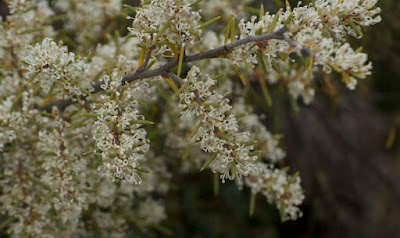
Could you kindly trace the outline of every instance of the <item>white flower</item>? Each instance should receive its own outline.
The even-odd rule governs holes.
[[[127,29],[139,39],[142,39],[144,44],[151,46],[153,38],[157,33],[146,33],[146,31],[159,31],[168,24],[170,24],[164,32],[158,39],[160,41],[167,41],[175,45],[183,46],[184,45],[194,45],[196,38],[201,35],[202,30],[198,28],[200,19],[200,14],[192,9],[190,5],[195,1],[191,0],[153,0],[147,4],[142,4],[142,8],[137,11],[132,24],[132,27]],[[166,50],[162,50],[159,54],[161,54]]]
[[[268,81],[272,83],[287,81],[290,94],[295,98],[301,96],[307,105],[311,102],[315,93],[311,86],[310,81],[313,72],[320,68],[327,73],[331,73],[332,68],[344,75],[343,80],[351,90],[357,83],[357,79],[361,79],[370,74],[372,66],[367,61],[366,54],[353,52],[348,43],[344,43],[347,33],[359,39],[362,35],[360,26],[369,26],[378,22],[382,19],[376,15],[380,12],[380,8],[375,7],[377,0],[358,1],[354,0],[341,1],[333,0],[316,0],[315,5],[297,6],[293,10],[287,9],[278,15],[272,15],[267,12],[259,21],[254,15],[248,23],[241,20],[238,26],[240,31],[240,39],[249,36],[270,33],[285,26],[289,29],[284,35],[293,38],[294,45],[282,40],[271,40],[263,42],[245,44],[233,50],[229,57],[236,65],[249,68],[261,64],[259,57],[264,58],[265,68],[268,73]],[[300,63],[293,55],[294,52],[303,58],[302,47],[308,48],[312,53],[313,61],[310,69],[307,61],[304,67],[308,70],[303,70],[302,79],[293,80],[289,73],[292,69],[299,71],[298,67],[294,68],[293,62]],[[304,81],[308,77],[307,82]]]
[[[298,207],[304,199],[304,195],[300,183],[300,179],[298,175],[288,176],[285,170],[279,170],[262,163],[257,163],[257,167],[262,168],[260,175],[256,176],[251,175],[245,179],[245,185],[249,187],[253,193],[261,193],[266,197],[269,203],[274,203],[281,213],[281,217],[283,221],[291,219],[291,220],[295,220],[303,215]]]
[[[249,133],[238,132],[239,128],[236,119],[234,115],[229,115],[232,107],[228,104],[229,100],[225,99],[215,91],[209,88],[216,83],[207,75],[200,74],[199,68],[193,66],[183,81],[184,88],[180,95],[180,101],[179,105],[183,110],[182,114],[188,117],[196,115],[201,117],[201,123],[195,136],[194,139],[199,142],[202,149],[207,152],[217,153],[214,159],[210,165],[211,169],[220,173],[220,176],[223,182],[227,179],[232,180],[236,178],[240,180],[242,176],[246,176],[249,174],[257,174],[258,170],[254,164],[257,156],[248,156],[252,147],[242,145],[250,138]]]
[[[59,98],[70,97],[74,95],[86,95],[84,89],[90,85],[90,80],[87,76],[88,72],[88,66],[83,59],[76,57],[74,53],[68,51],[67,46],[60,46],[56,44],[52,38],[45,38],[41,44],[37,44],[34,46],[27,46],[29,51],[28,56],[25,57],[25,61],[28,65],[26,67],[28,74],[29,80],[33,80],[33,82],[39,82],[44,92],[48,93],[56,85],[61,85],[53,89]]]
[[[120,108],[114,100],[106,103],[95,111],[99,116],[93,126],[93,138],[96,142],[97,146],[102,152],[103,165],[99,167],[105,176],[113,181],[117,179],[133,184],[140,184],[141,180],[136,170],[145,159],[145,154],[149,149],[148,141],[146,137],[147,132],[134,121],[145,119],[142,115],[138,115],[138,110],[134,108],[137,104],[136,100],[124,108]]]
[[[372,67],[372,63],[370,62],[367,63],[367,54],[363,53],[358,53],[353,50],[348,43],[346,43],[339,47],[335,55],[332,59],[331,64],[337,67],[339,71],[344,72],[344,74],[349,75],[348,81],[345,75],[344,80],[345,82],[350,89],[354,89],[357,83],[356,78],[363,79],[367,76],[371,74]]]

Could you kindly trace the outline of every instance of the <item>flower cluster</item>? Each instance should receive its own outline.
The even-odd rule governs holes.
[[[169,44],[181,46],[189,45],[193,45],[202,32],[199,26],[200,16],[198,12],[192,10],[191,5],[196,1],[192,0],[151,0],[150,3],[142,3],[142,8],[137,11],[135,16],[133,19],[132,27],[128,28],[131,33],[143,41],[143,43],[150,48],[154,44],[156,40],[166,45]],[[163,53],[168,50],[172,50],[164,47],[160,51],[159,53]]]
[[[3,152],[5,148],[4,147],[9,143],[16,139],[17,135],[16,136],[15,128],[19,128],[18,127],[20,123],[16,119],[20,119],[20,113],[17,112],[9,113],[10,112],[13,105],[13,101],[14,97],[10,97],[0,103],[0,152]]]
[[[48,24],[49,20],[54,14],[47,1],[35,1],[9,0],[10,15],[0,21],[0,63],[1,67],[0,74],[0,98],[4,99],[10,95],[17,95],[23,85],[26,85],[24,77],[23,79],[24,72],[21,68],[23,63],[20,61],[28,54],[26,51],[26,45],[32,44],[33,42],[40,41],[45,37],[49,37],[54,35],[54,29]]]
[[[9,0],[9,9],[11,15],[7,16],[7,24],[0,24],[0,30],[1,34],[0,41],[1,46],[12,46],[16,48],[23,47],[27,44],[30,44],[34,40],[41,39],[44,37],[54,34],[52,27],[48,26],[47,20],[54,14],[47,1],[37,1],[37,2],[21,0]],[[1,49],[2,52],[5,49]]]
[[[337,39],[344,40],[346,33],[357,38],[361,37],[361,30],[360,26],[371,26],[381,21],[381,17],[376,15],[380,13],[381,9],[375,6],[379,0],[348,1],[350,0],[316,0],[315,4],[318,14],[325,29]]]
[[[274,203],[281,212],[282,220],[297,219],[302,214],[298,207],[304,198],[298,175],[290,177],[285,170],[280,170],[262,162],[257,162],[262,152],[273,163],[283,159],[285,154],[278,146],[278,141],[266,129],[253,114],[244,117],[238,122],[237,117],[242,118],[243,113],[232,114],[246,110],[240,101],[235,104],[239,109],[232,110],[228,100],[210,89],[216,82],[207,75],[201,74],[198,68],[194,66],[188,73],[183,82],[179,105],[182,109],[183,117],[200,116],[200,120],[191,135],[204,151],[213,153],[205,163],[215,172],[219,172],[223,183],[227,179],[236,179],[239,186],[243,185],[242,176],[245,177],[244,184],[251,188],[253,194],[260,192],[266,197],[270,203]],[[239,132],[239,124],[241,124],[256,136],[260,136],[259,140],[251,140],[250,133],[246,132]],[[256,148],[264,151],[255,151]]]
[[[266,197],[269,203],[275,204],[280,211],[281,217],[283,221],[291,219],[291,220],[295,220],[303,215],[298,207],[304,199],[304,195],[300,183],[300,178],[297,174],[289,176],[285,170],[280,170],[259,162],[257,166],[263,170],[258,176],[251,175],[245,179],[245,185],[248,186],[253,194],[260,193]]]
[[[375,15],[379,13],[380,9],[375,7],[377,0],[361,1],[322,0],[316,0],[315,5],[299,6],[293,9],[288,6],[286,11],[281,11],[274,15],[267,13],[257,21],[257,17],[253,16],[249,22],[241,21],[239,25],[240,38],[244,38],[250,35],[257,35],[271,33],[275,30],[287,26],[289,30],[285,35],[293,41],[281,40],[272,40],[259,44],[249,43],[235,49],[229,57],[238,65],[260,65],[268,75],[268,80],[272,83],[284,81],[287,85],[290,93],[295,99],[301,96],[307,105],[313,99],[314,91],[311,87],[313,73],[321,69],[323,73],[328,74],[334,70],[342,75],[342,80],[350,89],[354,89],[358,79],[363,79],[371,73],[371,63],[367,63],[367,54],[353,50],[348,43],[344,43],[344,37],[348,34],[357,37],[362,37],[361,26],[367,26],[372,25],[380,21],[380,17]],[[307,57],[303,57],[302,52],[305,48],[308,53]],[[297,53],[304,60],[300,61],[293,53]],[[302,65],[301,68],[295,65]]]
[[[143,115],[138,115],[138,111],[134,106],[138,104],[135,100],[129,105],[124,108],[120,108],[116,101],[107,102],[95,111],[98,115],[93,127],[93,138],[96,142],[97,146],[101,151],[103,163],[98,170],[102,170],[105,176],[113,180],[118,179],[133,184],[140,184],[141,180],[137,172],[140,168],[140,163],[145,160],[145,154],[149,149],[148,141],[146,138],[146,132],[140,125],[144,119]]]
[[[27,46],[29,50],[29,55],[25,57],[25,61],[28,79],[34,83],[39,83],[45,93],[49,94],[53,92],[60,98],[69,98],[78,95],[86,95],[89,93],[85,90],[90,84],[90,80],[86,77],[88,72],[88,65],[83,59],[78,57],[73,53],[68,51],[67,46],[60,46],[50,38],[45,38],[41,44],[37,44],[34,46]]]
[[[298,206],[302,204],[304,197],[298,174],[292,175],[288,175],[287,168],[279,169],[274,166],[277,162],[282,161],[285,156],[285,152],[278,146],[279,142],[278,141],[277,135],[272,135],[260,121],[260,118],[255,114],[250,114],[239,119],[239,123],[246,129],[252,132],[252,135],[259,140],[254,146],[256,150],[261,150],[265,155],[268,160],[268,163],[260,162],[260,159],[256,164],[256,166],[261,169],[261,173],[257,175],[250,175],[244,179],[244,185],[250,188],[252,193],[255,194],[260,193],[266,197],[269,203],[276,205],[280,212],[283,221],[290,220],[295,220],[303,215]],[[246,109],[240,101],[234,104],[235,110],[243,112]],[[251,112],[251,107],[247,109]],[[240,182],[238,186],[243,186]]]
[[[0,196],[0,202],[2,206],[1,213],[15,218],[8,231],[17,238],[28,232],[31,236],[53,237],[57,226],[71,227],[72,231],[77,227],[82,211],[88,207],[88,201],[89,193],[85,190],[91,187],[87,182],[87,160],[81,157],[82,149],[79,145],[84,146],[89,145],[83,140],[86,134],[84,128],[74,129],[67,121],[60,117],[55,108],[52,113],[42,116],[35,110],[28,110],[11,114],[14,119],[7,124],[16,132],[16,137],[5,149],[2,153],[4,160],[1,161],[1,172],[4,177],[2,181],[2,192]],[[22,150],[16,150],[19,146]],[[75,140],[70,140],[71,136]],[[53,214],[58,214],[54,218]]]
[[[231,109],[228,99],[211,90],[210,87],[214,85],[215,81],[211,79],[209,75],[205,75],[201,74],[199,69],[194,65],[182,83],[184,88],[180,94],[180,101],[179,106],[183,110],[182,114],[187,117],[195,115],[201,117],[195,130],[194,140],[199,141],[201,147],[204,151],[213,153],[214,158],[210,165],[212,170],[221,174],[221,178],[223,182],[227,179],[241,179],[242,176],[246,176],[250,174],[257,174],[258,170],[254,163],[257,157],[248,155],[253,148],[250,138],[250,134],[245,132],[239,132],[238,124],[235,115],[229,113]]]
[[[48,198],[52,206],[59,215],[63,223],[70,222],[72,226],[76,226],[78,219],[81,214],[82,210],[87,209],[88,204],[87,201],[88,193],[84,192],[83,190],[88,187],[84,182],[86,181],[86,176],[84,171],[86,166],[86,161],[78,154],[76,154],[71,150],[73,146],[65,137],[65,133],[63,128],[64,124],[61,119],[58,119],[61,130],[54,129],[52,130],[43,130],[39,131],[39,142],[37,143],[38,149],[43,155],[43,162],[41,166],[43,170],[43,175],[41,176],[41,180],[49,190]]]

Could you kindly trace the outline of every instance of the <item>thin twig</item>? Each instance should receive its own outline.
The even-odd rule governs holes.
[[[169,72],[162,75],[170,78],[177,82],[179,82],[182,86],[184,82],[182,78],[181,78],[177,75],[171,72]],[[195,96],[193,99],[197,104],[204,106],[205,101],[204,100],[200,98],[199,93],[197,90],[193,91],[193,92]],[[215,127],[214,129],[214,133],[217,135],[223,134],[218,127]],[[228,148],[230,145],[226,143],[225,143],[222,145],[226,148]],[[205,111],[208,112],[208,110],[209,109],[205,108]]]
[[[178,82],[181,86],[183,83],[183,79],[178,76],[175,74],[171,72],[168,72],[164,74],[161,76],[166,76],[170,78],[176,82]]]
[[[136,70],[138,71],[142,71],[146,70],[148,64],[151,57],[152,50],[154,49],[155,45],[152,45],[147,51],[147,52],[143,65]],[[150,41],[154,40],[153,39],[153,36],[151,35]]]
[[[290,38],[285,38],[284,34],[288,29],[286,26],[270,34],[263,35],[257,36],[249,36],[243,39],[241,39],[223,46],[203,52],[191,55],[185,56],[182,63],[186,63],[198,61],[205,59],[215,58],[226,55],[232,52],[232,50],[240,46],[248,43],[257,42],[262,42],[267,41],[272,39],[291,40]],[[137,80],[168,74],[170,70],[178,65],[178,60],[173,60],[155,69],[151,70],[138,70],[134,73],[124,76],[121,81],[121,85],[125,85],[126,83],[130,83]],[[73,99],[68,99],[55,101],[48,104],[42,107],[38,107],[38,110],[43,111],[51,112],[51,107],[56,106],[61,112],[68,106],[78,101],[78,97],[74,97]],[[95,90],[90,91],[93,94],[104,90],[100,87],[102,82],[97,82],[91,87]],[[87,96],[80,96],[79,99],[84,101]],[[147,53],[146,59],[150,57],[150,52]]]
[[[143,71],[147,68],[147,66],[151,57],[151,52],[152,54],[153,47],[151,47],[148,51],[146,55],[146,57],[143,64],[140,69],[140,70],[144,70]]]
[[[316,56],[315,55],[314,52],[311,51],[310,48],[306,47],[301,45],[291,38],[284,35],[282,36],[282,40],[284,40],[288,42],[292,47],[299,48],[308,55],[312,57]]]

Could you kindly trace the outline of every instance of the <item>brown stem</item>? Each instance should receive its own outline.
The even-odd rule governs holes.
[[[289,43],[293,40],[282,35],[289,29],[286,26],[270,34],[263,35],[257,36],[249,36],[243,39],[241,39],[223,46],[203,52],[191,55],[185,56],[182,63],[186,63],[198,61],[205,59],[215,58],[229,54],[234,49],[240,46],[248,43],[257,42],[262,42],[267,41],[273,39],[279,39],[288,41]],[[121,81],[121,85],[132,82],[138,80],[167,74],[170,70],[178,65],[178,60],[173,60],[155,69],[151,70],[138,70],[134,73],[124,76]],[[51,107],[56,106],[62,112],[67,106],[71,105],[77,101],[78,97],[74,97],[76,98],[70,99],[60,100],[52,102],[42,107],[37,107],[38,110],[43,111],[51,112]],[[92,94],[102,91],[100,82],[96,82],[93,86]],[[79,99],[83,100],[88,96],[80,96]]]

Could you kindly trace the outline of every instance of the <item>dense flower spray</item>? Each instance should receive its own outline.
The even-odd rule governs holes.
[[[280,85],[295,104],[301,99],[306,104],[312,103],[319,88],[316,82],[320,77],[330,84],[332,79],[340,79],[349,89],[354,89],[359,81],[371,74],[372,65],[361,49],[353,49],[347,41],[348,37],[362,38],[364,28],[380,21],[377,0],[317,0],[308,5],[299,5],[293,8],[288,4],[274,15],[261,9],[256,17],[246,13],[245,8],[255,15],[254,9],[243,6],[252,2],[248,0],[236,5],[227,0],[144,0],[136,7],[124,5],[119,0],[101,1],[80,1],[76,0],[42,1],[9,0],[8,4],[10,15],[0,21],[0,215],[0,233],[15,237],[74,237],[85,236],[126,237],[133,230],[139,234],[151,234],[153,229],[168,230],[159,225],[167,216],[163,203],[176,171],[188,173],[209,168],[215,175],[215,184],[233,180],[240,189],[246,186],[250,190],[252,214],[256,195],[261,194],[280,211],[282,220],[295,220],[303,215],[299,207],[305,198],[298,173],[292,173],[282,165],[286,153],[280,146],[282,136],[269,131],[264,116],[256,113],[247,96],[252,92],[261,97],[265,107],[272,105],[274,97],[269,94],[269,85]],[[255,84],[260,90],[255,92],[251,91]]]

